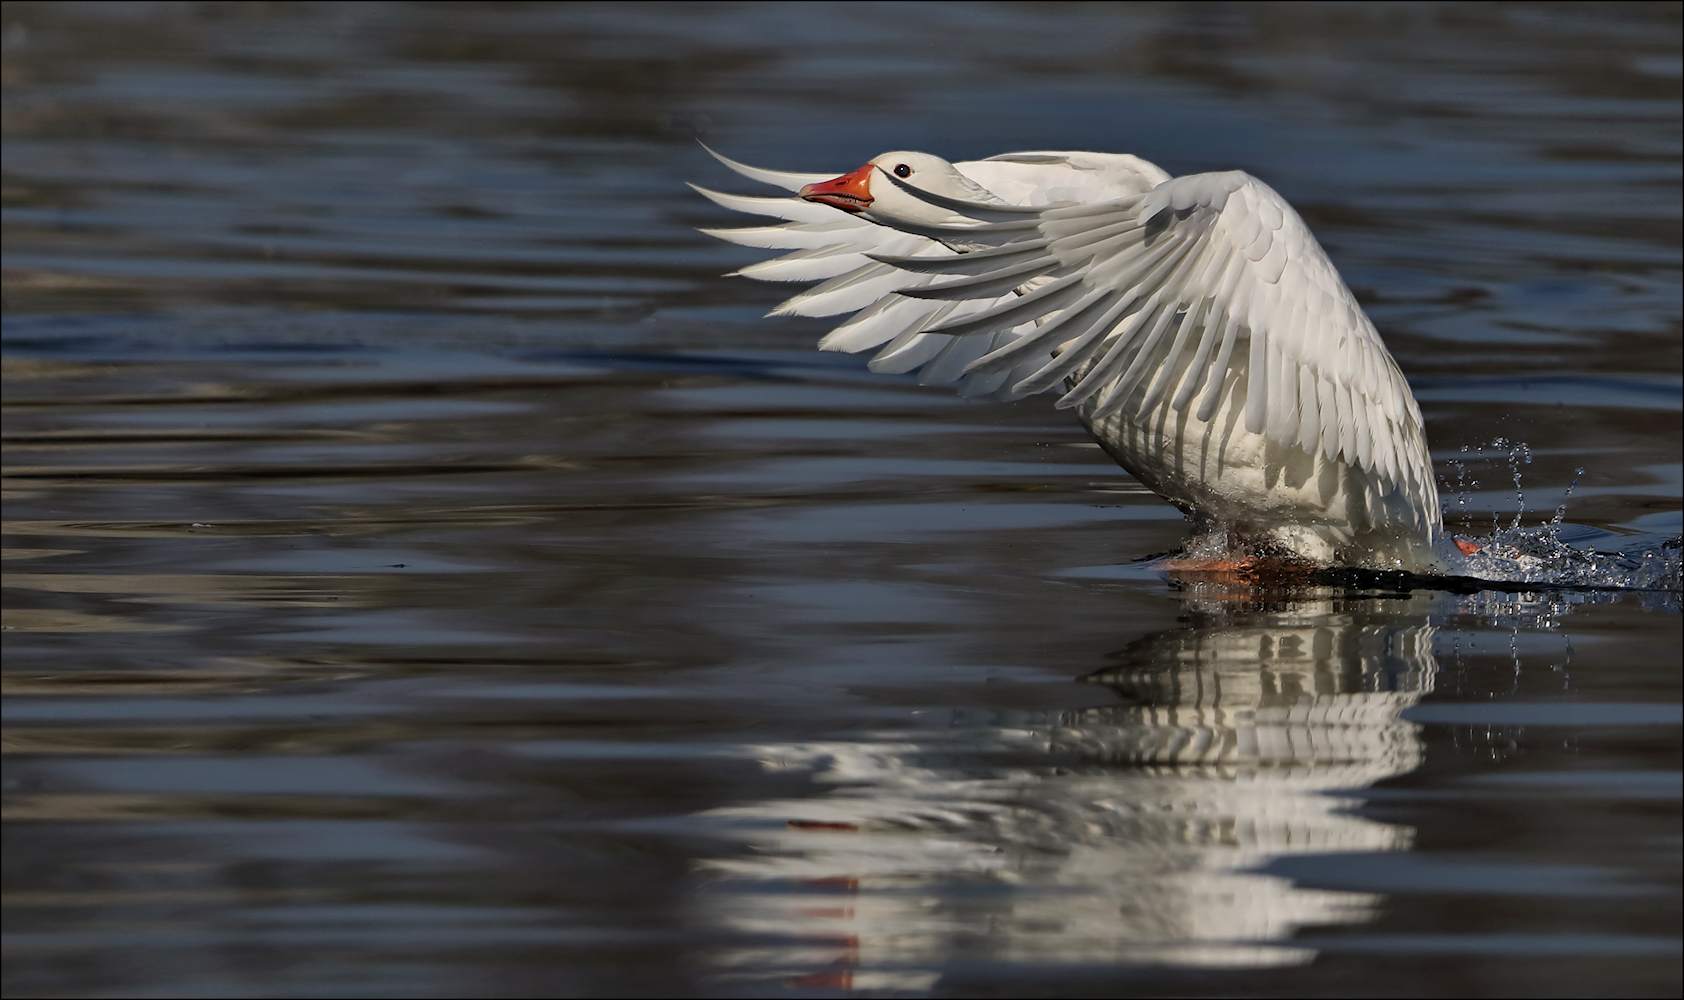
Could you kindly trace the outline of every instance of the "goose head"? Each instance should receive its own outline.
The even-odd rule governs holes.
[[[933,225],[973,221],[920,199],[905,187],[929,191],[950,198],[1001,205],[1002,199],[968,178],[949,162],[931,154],[909,151],[895,151],[879,155],[857,169],[830,180],[806,185],[799,190],[800,197],[810,202],[821,203],[852,213]]]

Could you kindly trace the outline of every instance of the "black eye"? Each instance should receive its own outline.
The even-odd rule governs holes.
[[[913,171],[908,165],[903,163],[895,166],[893,171],[896,176],[903,179],[909,177]]]

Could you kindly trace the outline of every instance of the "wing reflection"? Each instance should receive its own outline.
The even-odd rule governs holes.
[[[1315,953],[1288,943],[1299,926],[1365,922],[1381,897],[1304,888],[1257,870],[1283,854],[1405,850],[1414,831],[1354,814],[1336,793],[1409,772],[1422,761],[1417,727],[1398,716],[1432,688],[1434,628],[1405,602],[1372,602],[1344,611],[1329,600],[1306,600],[1257,611],[1206,601],[1192,608],[1192,625],[1147,636],[1117,654],[1118,665],[1085,678],[1112,687],[1122,700],[1115,706],[908,734],[882,740],[759,748],[768,767],[810,769],[815,781],[837,786],[820,797],[763,802],[708,814],[750,844],[743,856],[710,863],[703,919],[762,943],[716,955],[725,977],[782,977],[788,985],[914,991],[933,985],[945,964],[966,957],[1005,962],[1139,963],[1239,967],[1302,963]]]

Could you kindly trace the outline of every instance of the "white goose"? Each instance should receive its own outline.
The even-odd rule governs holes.
[[[695,189],[723,207],[782,220],[774,226],[703,231],[740,245],[795,251],[733,273],[766,281],[823,281],[781,304],[772,315],[854,315],[820,341],[821,350],[878,350],[869,367],[880,372],[919,371],[919,382],[1008,399],[1062,387],[1057,406],[1073,409],[1107,452],[1142,483],[1208,526],[1224,528],[1251,553],[1301,563],[1429,572],[1458,570],[1471,545],[1446,539],[1419,407],[1379,335],[1297,213],[1270,187],[1240,171],[1174,177],[1133,155],[1080,152],[1021,152],[954,164],[925,153],[891,151],[840,177],[763,170],[713,154],[738,174],[798,193],[799,197],[758,198]]]

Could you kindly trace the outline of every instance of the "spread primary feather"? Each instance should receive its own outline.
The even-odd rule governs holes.
[[[1147,485],[1195,515],[1248,529],[1292,557],[1323,564],[1337,562],[1421,570],[1436,566],[1441,517],[1419,409],[1389,351],[1300,217],[1273,189],[1240,170],[1172,178],[1151,163],[1121,154],[1031,151],[954,164],[921,153],[884,154],[869,175],[869,205],[844,209],[795,197],[749,197],[696,189],[722,207],[783,220],[782,224],[704,231],[740,245],[793,252],[735,272],[759,280],[822,282],[778,305],[773,314],[853,315],[819,342],[823,350],[876,351],[874,371],[919,371],[920,382],[1007,399],[1061,388],[1058,406],[1074,409],[1110,452]],[[713,154],[744,177],[794,191],[829,181],[820,175],[763,170]],[[904,179],[890,169],[897,160],[912,168]]]

